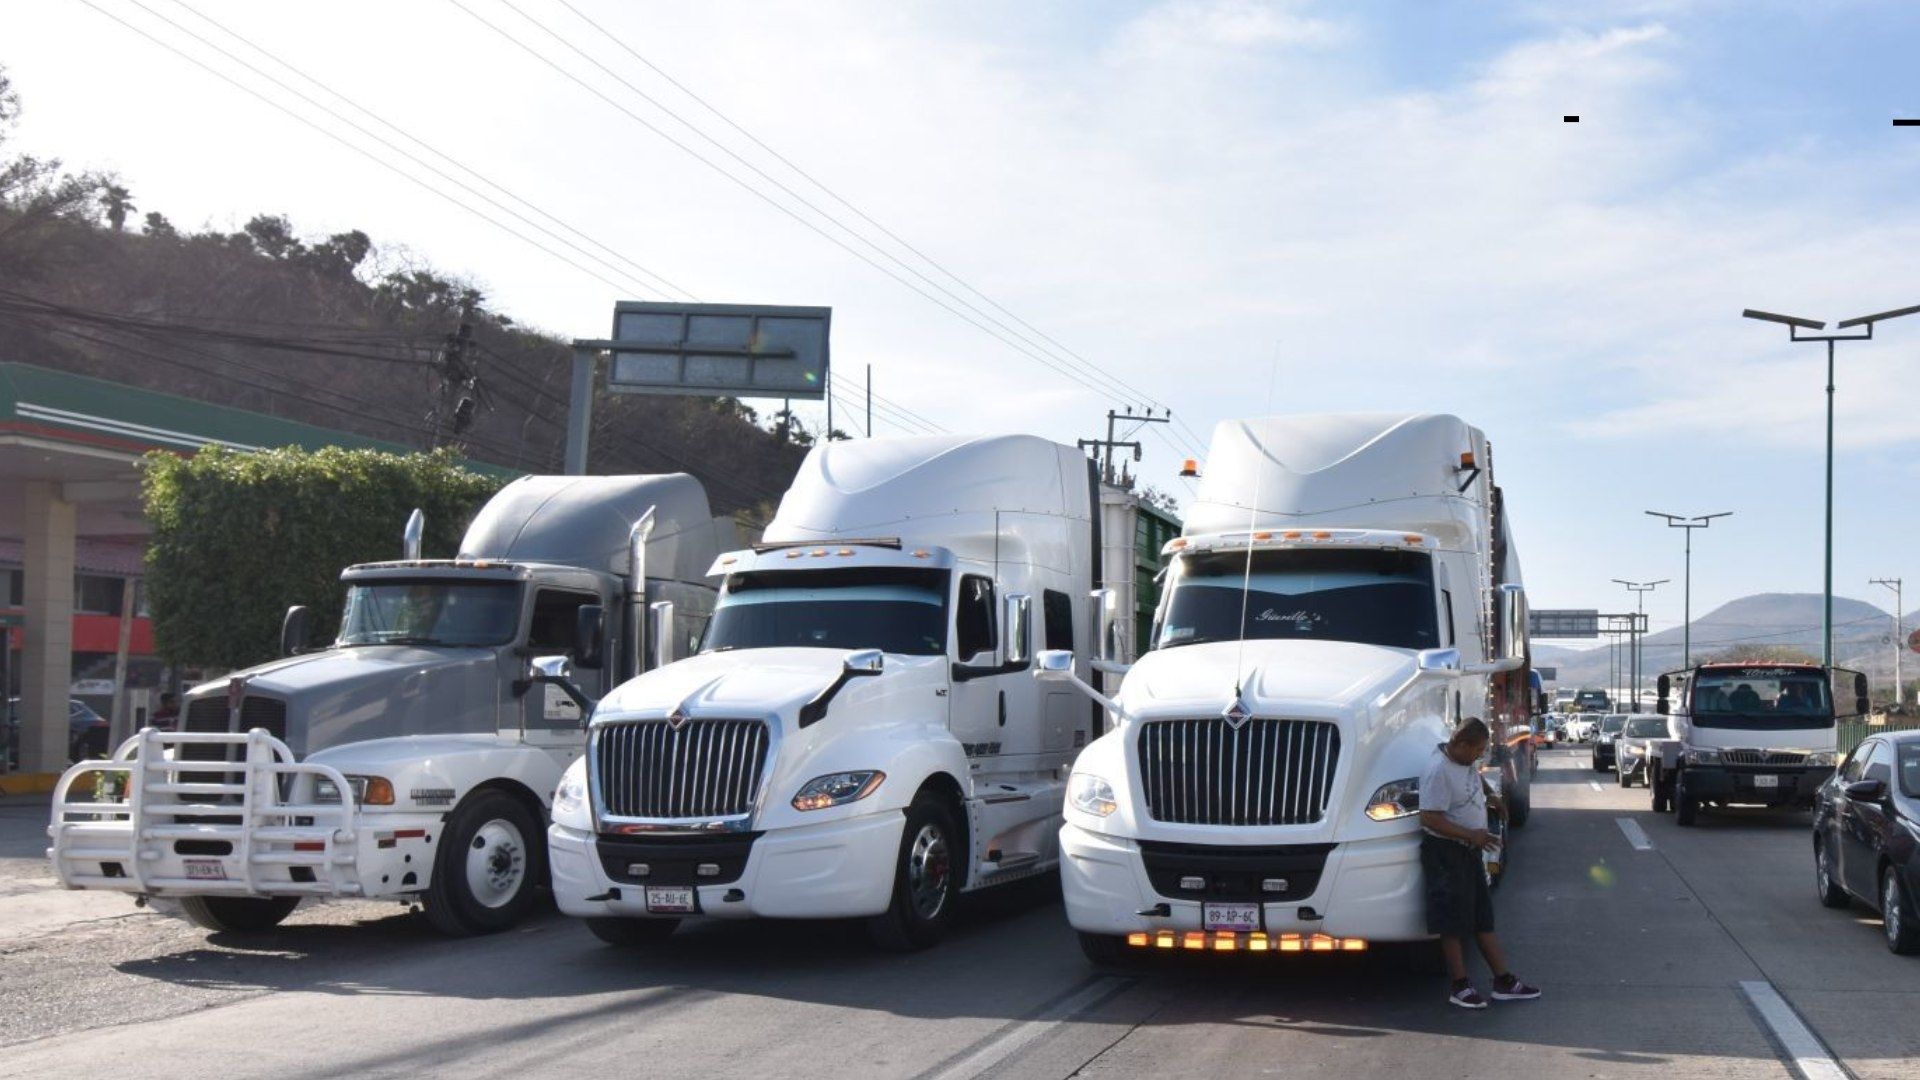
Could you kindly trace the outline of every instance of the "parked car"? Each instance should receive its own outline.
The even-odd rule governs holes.
[[[1655,714],[1629,715],[1619,734],[1613,741],[1615,767],[1620,787],[1630,787],[1636,778],[1644,785],[1647,780],[1647,755],[1649,741],[1670,738],[1667,717]]]
[[[1593,740],[1591,762],[1593,771],[1605,771],[1615,766],[1614,738],[1623,730],[1629,714],[1613,713],[1599,717]]]
[[[1920,844],[1920,731],[1875,736],[1862,742],[1817,793],[1813,825],[1817,894],[1823,906],[1847,908],[1855,899],[1881,912],[1887,948],[1898,954],[1920,954]]]
[[[106,755],[109,732],[109,721],[79,699],[69,699],[69,762],[76,762],[85,757],[101,757]],[[8,698],[6,726],[6,756],[9,769],[17,768],[19,760],[20,728],[20,698]]]

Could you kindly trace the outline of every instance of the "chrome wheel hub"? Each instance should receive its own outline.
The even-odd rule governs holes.
[[[908,851],[907,869],[909,893],[916,915],[923,919],[933,919],[940,914],[948,900],[950,872],[950,854],[944,835],[937,825],[928,822],[917,833]]]
[[[498,908],[510,902],[520,891],[527,874],[527,846],[519,829],[510,821],[495,819],[484,824],[474,835],[468,849],[465,864],[466,881],[471,895],[482,905],[489,908]]]

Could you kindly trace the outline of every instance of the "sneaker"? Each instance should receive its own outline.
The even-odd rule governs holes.
[[[1542,995],[1540,989],[1525,983],[1510,973],[1496,978],[1493,983],[1492,994],[1493,999],[1503,1001],[1536,999]]]
[[[1455,987],[1449,997],[1450,1003],[1456,1006],[1469,1009],[1486,1009],[1489,1004],[1486,998],[1474,987],[1470,983]]]

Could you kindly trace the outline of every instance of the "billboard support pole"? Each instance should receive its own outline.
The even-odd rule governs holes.
[[[597,364],[598,350],[575,345],[572,361],[572,380],[563,470],[566,475],[585,475],[587,464],[592,405],[592,393]]]

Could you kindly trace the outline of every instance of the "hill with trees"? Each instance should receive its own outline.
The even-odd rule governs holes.
[[[259,213],[236,232],[178,227],[160,208],[142,205],[134,181],[12,151],[7,140],[22,101],[0,68],[0,358],[64,370],[429,449],[450,448],[462,456],[527,472],[557,472],[561,467],[571,352],[566,342],[524,327],[489,305],[481,288],[359,230],[311,236],[282,214]],[[715,510],[764,521],[817,434],[779,414],[765,419],[734,399],[601,395],[595,402],[590,472],[688,472],[704,482]]]

